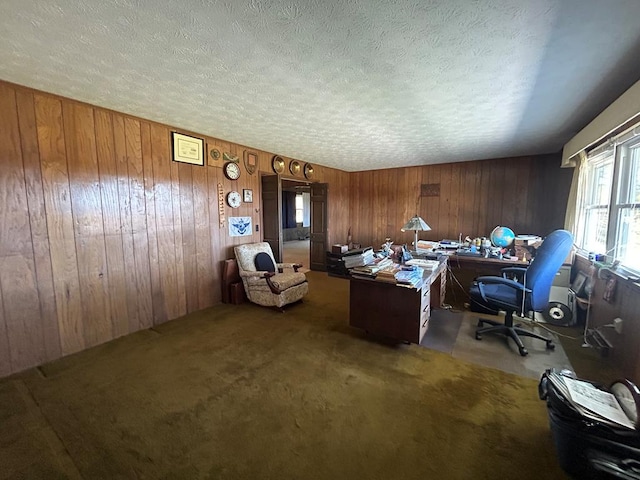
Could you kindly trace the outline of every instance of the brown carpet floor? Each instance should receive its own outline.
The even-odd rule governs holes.
[[[348,282],[315,272],[309,272],[310,292],[304,301],[282,313],[250,304],[218,306],[132,335],[0,381],[0,479],[36,478],[131,479],[471,479],[566,479],[557,464],[545,406],[537,397],[537,381],[469,363],[416,345],[396,345],[372,339],[348,326]]]

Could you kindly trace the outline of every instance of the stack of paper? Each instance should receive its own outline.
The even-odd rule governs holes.
[[[407,265],[413,265],[417,266],[426,270],[433,270],[438,267],[440,262],[438,260],[416,259],[412,259],[406,262]]]
[[[393,265],[393,261],[387,257],[366,265],[354,267],[351,271],[352,274],[358,274],[363,275],[374,276],[381,270],[391,265]]]
[[[374,258],[374,253],[372,248],[367,248],[362,253],[356,254],[343,256],[343,260],[346,268],[348,269],[353,268],[359,266],[363,266],[373,262]]]
[[[622,426],[631,429],[635,429],[634,425],[624,412],[618,402],[614,395],[609,392],[599,389],[589,382],[574,379],[566,376],[551,372],[548,377],[552,384],[573,407],[579,413],[585,417],[608,425],[618,427]]]
[[[396,283],[396,279],[395,276],[396,272],[400,271],[400,267],[396,264],[392,264],[392,265],[385,267],[378,271],[375,280],[390,283]]]
[[[422,268],[421,268],[415,266],[413,270],[408,270],[402,269],[395,273],[396,282],[399,284],[412,287],[415,287],[422,282],[424,272]]]

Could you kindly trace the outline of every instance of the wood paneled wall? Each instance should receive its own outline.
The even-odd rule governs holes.
[[[233,245],[261,240],[261,231],[245,237],[228,237],[228,226],[219,227],[217,184],[222,183],[225,192],[253,188],[254,202],[233,210],[225,206],[227,216],[252,216],[254,224],[260,224],[260,174],[271,174],[271,153],[258,151],[260,171],[250,176],[241,163],[242,175],[238,181],[228,181],[222,172],[223,161],[208,158],[206,167],[171,162],[171,132],[172,128],[0,81],[0,295],[0,376],[23,370],[221,302],[220,278],[223,260],[233,256]],[[314,165],[315,181],[329,183],[329,242],[337,242],[348,227],[348,173]],[[245,147],[200,135],[207,141],[206,153],[212,148],[242,156]]]
[[[419,234],[420,239],[458,239],[460,233],[464,237],[487,236],[496,225],[508,226],[518,233],[545,235],[563,225],[572,173],[572,169],[560,169],[560,155],[537,156],[500,159],[350,173],[350,199],[352,236],[355,242],[378,247],[389,236],[396,244],[413,242],[413,232],[400,233],[400,228],[417,212],[433,230]],[[421,184],[439,184],[439,196],[421,196]]]
[[[260,174],[271,174],[272,153],[251,149],[259,154],[258,173],[249,176],[243,165],[240,180],[232,182],[222,175],[223,161],[208,158],[206,167],[171,162],[171,127],[0,81],[0,360],[0,376],[23,370],[218,303],[221,299],[220,278],[223,260],[233,256],[233,245],[261,240],[261,231],[245,237],[228,237],[228,227],[219,227],[217,184],[221,183],[225,192],[253,188],[255,202],[233,210],[225,206],[227,216],[252,216],[255,225],[261,225]],[[417,211],[433,228],[428,238],[487,235],[495,225],[506,224],[518,232],[544,234],[562,225],[571,171],[560,169],[558,156],[542,156],[349,173],[314,164],[314,181],[328,183],[328,245],[345,242],[350,227],[354,241],[378,246],[389,235],[397,242],[410,242],[413,234],[398,231],[404,222]],[[213,148],[243,157],[244,146],[196,134],[206,140],[206,152]],[[441,189],[439,197],[419,197],[421,183],[438,183]]]

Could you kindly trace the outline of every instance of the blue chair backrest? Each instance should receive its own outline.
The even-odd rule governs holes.
[[[556,230],[547,236],[537,250],[534,258],[526,272],[525,286],[533,291],[527,298],[527,310],[541,311],[548,305],[549,301],[550,289],[556,274],[559,270],[567,256],[571,250],[573,243],[573,235],[569,232],[565,230]]]

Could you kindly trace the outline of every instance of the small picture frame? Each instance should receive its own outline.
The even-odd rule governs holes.
[[[204,140],[202,139],[182,134],[176,132],[172,132],[173,156],[173,161],[192,164],[195,165],[204,166]]]
[[[606,281],[605,288],[603,294],[603,299],[611,304],[615,299],[617,280],[615,276],[611,275]]]
[[[576,274],[576,276],[571,284],[570,289],[574,292],[576,296],[581,297],[584,293],[585,288],[587,279],[587,275],[585,273],[578,271]]]
[[[243,202],[246,203],[253,203],[253,193],[251,189],[243,189]]]

